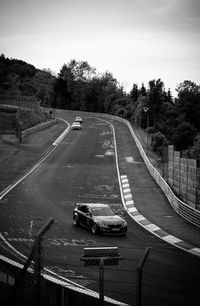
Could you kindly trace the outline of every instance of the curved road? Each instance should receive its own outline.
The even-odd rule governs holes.
[[[0,208],[1,216],[0,231],[12,247],[28,257],[32,242],[32,238],[45,221],[52,217],[57,221],[46,234],[43,243],[44,256],[43,261],[45,266],[62,276],[66,277],[74,282],[92,289],[98,292],[98,269],[93,267],[85,268],[80,259],[83,254],[83,247],[100,246],[118,246],[120,253],[124,259],[118,266],[106,267],[105,272],[105,295],[131,305],[135,305],[136,281],[136,268],[144,255],[146,247],[152,247],[150,255],[145,268],[144,286],[143,291],[144,295],[143,300],[144,305],[184,305],[196,305],[196,290],[191,298],[188,288],[187,276],[189,272],[192,284],[197,280],[198,274],[195,269],[197,262],[192,256],[186,256],[184,252],[177,250],[150,234],[136,224],[126,212],[122,204],[116,161],[117,153],[115,149],[114,132],[110,123],[98,118],[92,118],[88,116],[84,118],[83,129],[79,131],[70,131],[59,146],[26,178],[2,199]],[[72,223],[72,213],[75,202],[106,202],[123,215],[128,223],[128,237],[114,236],[95,236],[88,230],[81,228],[75,228]],[[128,172],[128,158],[120,152],[120,139],[116,135],[120,165],[120,172],[124,170],[122,162],[126,163]],[[123,128],[121,124],[112,122],[118,135]],[[150,189],[148,196],[158,187],[154,182],[149,182]],[[135,163],[143,163],[137,151]],[[66,113],[63,118],[70,121],[72,117]],[[183,272],[183,266],[185,275],[179,279],[178,274]],[[141,180],[140,174],[138,171],[135,180]],[[162,193],[160,193],[161,200],[166,201]],[[146,195],[141,194],[141,199]]]

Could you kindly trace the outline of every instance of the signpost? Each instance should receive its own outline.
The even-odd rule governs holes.
[[[100,306],[103,306],[104,302],[104,266],[107,265],[118,265],[119,261],[123,259],[119,253],[118,251],[118,247],[102,247],[98,248],[84,248],[84,254],[81,258],[82,261],[84,261],[85,266],[99,266],[99,300]]]

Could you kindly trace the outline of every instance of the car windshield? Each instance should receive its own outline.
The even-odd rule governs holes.
[[[115,215],[111,208],[109,207],[95,207],[97,208],[93,208],[91,209],[93,217],[94,216],[113,216]]]

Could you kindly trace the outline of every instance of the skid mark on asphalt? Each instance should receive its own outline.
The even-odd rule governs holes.
[[[52,246],[60,246],[64,247],[68,246],[73,247],[78,247],[82,246],[84,247],[91,246],[95,246],[102,245],[100,244],[94,240],[90,239],[89,240],[81,239],[72,239],[60,238],[54,237],[56,238],[44,238],[43,241],[45,247]],[[30,238],[24,237],[8,237],[8,233],[2,233],[7,236],[7,241],[11,242],[15,242],[19,243],[23,242],[31,243],[29,242],[34,242],[34,238],[28,237]]]
[[[88,280],[86,276],[77,274],[74,270],[70,269],[66,269],[56,266],[52,266],[51,269],[52,270],[56,273],[65,277],[68,279],[75,280],[73,281],[78,281],[78,284],[85,286],[86,286],[92,283],[94,281]]]
[[[94,199],[106,201],[120,198],[120,195],[116,194],[111,194],[109,195],[101,194],[102,195],[98,194],[88,193],[88,194],[86,193],[82,195],[77,196],[81,199],[88,199],[90,202],[92,198],[93,199]]]

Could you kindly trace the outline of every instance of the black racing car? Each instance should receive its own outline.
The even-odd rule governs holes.
[[[121,217],[118,215],[116,215],[109,205],[105,204],[87,203],[77,203],[74,210],[73,217],[73,222],[75,226],[81,225],[90,229],[92,229],[91,230],[93,234],[100,233],[125,234],[124,235],[127,233],[127,224],[125,220]]]

